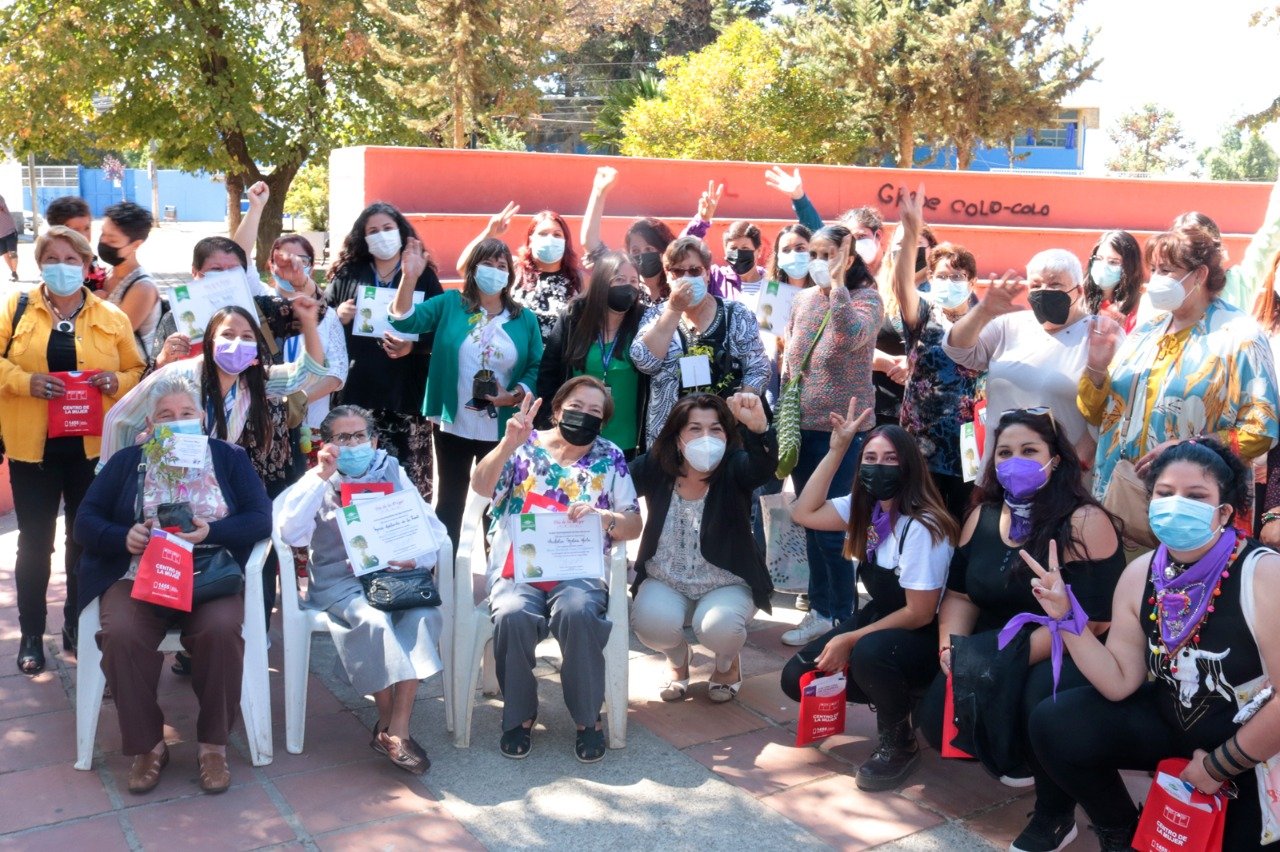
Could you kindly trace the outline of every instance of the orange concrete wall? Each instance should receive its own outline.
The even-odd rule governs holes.
[[[724,224],[741,217],[756,221],[769,238],[792,217],[789,200],[764,185],[765,164],[507,152],[370,147],[336,150],[331,159],[331,229],[339,240],[361,208],[376,199],[391,202],[409,215],[447,278],[452,275],[458,252],[506,202],[515,200],[523,209],[506,238],[513,248],[523,240],[530,214],[546,207],[560,211],[576,230],[597,165],[617,167],[621,176],[607,200],[602,237],[616,247],[632,216],[653,215],[668,221],[678,231],[693,213],[699,194],[712,179],[726,186],[711,236],[713,251],[720,258],[719,233]],[[926,218],[940,238],[959,242],[977,254],[981,274],[1023,267],[1032,254],[1047,247],[1064,247],[1086,258],[1100,231],[1116,227],[1133,231],[1140,239],[1167,227],[1176,215],[1195,208],[1215,218],[1224,232],[1224,241],[1232,257],[1239,259],[1249,236],[1259,227],[1269,198],[1270,184],[1136,180],[802,165],[806,191],[827,220],[854,206],[876,205],[888,221],[895,220],[896,193],[926,183]]]

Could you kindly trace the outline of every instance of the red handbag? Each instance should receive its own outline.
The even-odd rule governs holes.
[[[161,529],[153,529],[147,545],[140,557],[138,569],[131,594],[134,599],[186,612],[191,612],[194,583],[194,545]]]
[[[844,731],[846,719],[847,676],[845,670],[829,675],[816,670],[802,674],[800,681],[801,694],[796,743],[797,747],[805,746]]]

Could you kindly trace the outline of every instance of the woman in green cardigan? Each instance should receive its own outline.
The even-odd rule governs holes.
[[[419,243],[406,250],[404,260],[406,271],[389,312],[391,326],[401,333],[435,333],[422,414],[435,423],[436,467],[438,482],[436,512],[456,545],[473,464],[495,448],[509,418],[535,386],[544,344],[535,315],[518,304],[511,296],[514,262],[508,246],[499,239],[486,239],[477,246],[466,266],[462,291],[448,291],[414,306],[410,264],[426,263]]]

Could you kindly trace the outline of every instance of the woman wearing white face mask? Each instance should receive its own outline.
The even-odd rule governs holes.
[[[412,342],[389,330],[377,335],[373,312],[381,309],[372,305],[369,295],[387,298],[385,291],[407,282],[417,299],[427,300],[443,292],[435,267],[408,221],[393,205],[377,201],[358,215],[331,270],[326,297],[345,329],[350,368],[344,387],[332,396],[333,404],[358,405],[374,413],[383,447],[396,457],[427,501],[431,499],[434,480],[431,425],[421,412],[432,347],[431,334]]]
[[[688,690],[692,650],[685,637],[684,625],[692,619],[694,635],[715,657],[707,696],[717,703],[735,698],[743,682],[739,655],[747,635],[747,626],[757,609],[771,613],[770,597],[773,588],[763,557],[750,531],[752,492],[772,478],[777,462],[777,442],[758,396],[742,392],[725,400],[707,393],[686,397],[677,403],[651,450],[630,465],[638,494],[647,500],[648,514],[636,562],[632,626],[643,644],[665,654],[671,668],[670,680],[659,695],[665,701],[681,700]]]
[[[1146,257],[1152,273],[1146,292],[1158,313],[1120,344],[1118,326],[1100,323],[1089,336],[1088,364],[1079,382],[1079,408],[1092,423],[1106,426],[1098,441],[1094,495],[1104,495],[1121,458],[1133,461],[1140,476],[1163,449],[1188,436],[1213,434],[1246,461],[1265,455],[1280,434],[1276,378],[1268,341],[1252,318],[1216,297],[1225,284],[1219,242],[1201,228],[1185,228],[1156,235],[1146,244]]]
[[[1084,284],[1090,312],[1105,314],[1120,323],[1126,333],[1131,333],[1137,323],[1139,305],[1145,282],[1145,267],[1140,246],[1132,235],[1122,229],[1103,233],[1094,248],[1085,271]]]
[[[752,310],[744,304],[709,295],[707,277],[712,257],[704,242],[696,237],[683,237],[671,242],[662,258],[671,291],[669,299],[649,309],[641,320],[640,332],[630,349],[636,368],[651,377],[645,433],[651,446],[679,398],[690,393],[711,393],[725,397],[740,389],[763,395],[772,371],[759,336],[759,325]]]
[[[78,232],[56,225],[41,235],[34,248],[43,283],[38,288],[8,297],[0,318],[0,426],[9,460],[14,505],[20,529],[14,570],[21,640],[17,663],[20,671],[33,675],[43,670],[46,599],[59,504],[65,502],[67,518],[71,519],[90,485],[101,445],[102,425],[53,437],[50,428],[50,413],[68,394],[69,371],[100,370],[87,381],[101,396],[102,410],[109,411],[138,381],[145,367],[126,316],[83,287],[93,255],[89,244]],[[67,587],[63,636],[64,650],[73,650],[78,613],[75,566],[80,554],[68,522],[64,549]]]

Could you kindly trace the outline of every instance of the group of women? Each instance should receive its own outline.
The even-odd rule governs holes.
[[[848,671],[848,699],[875,706],[880,744],[855,779],[867,791],[898,787],[918,763],[917,726],[933,747],[964,750],[1007,783],[1036,787],[1035,811],[1012,850],[1059,850],[1076,836],[1075,806],[1084,806],[1105,849],[1126,849],[1137,815],[1115,772],[1178,755],[1192,759],[1183,777],[1206,793],[1236,785],[1226,829],[1231,849],[1257,844],[1262,816],[1252,765],[1280,750],[1273,701],[1242,725],[1232,721],[1249,685],[1280,661],[1280,644],[1253,632],[1253,611],[1280,596],[1280,559],[1249,536],[1280,542],[1280,433],[1273,350],[1280,326],[1273,259],[1252,316],[1220,295],[1252,271],[1230,268],[1213,220],[1189,213],[1142,246],[1123,230],[1103,233],[1086,264],[1065,249],[1047,249],[978,292],[978,259],[927,231],[918,195],[903,198],[893,238],[875,208],[858,208],[824,225],[795,172],[771,169],[766,182],[791,198],[797,218],[767,243],[750,221],[726,228],[720,264],[705,241],[721,192],[710,185],[679,236],[659,219],[636,219],[616,253],[599,239],[605,199],[620,175],[602,167],[594,180],[578,249],[562,215],[535,213],[515,253],[503,240],[519,208],[499,212],[459,257],[460,288],[444,291],[432,259],[401,212],[380,202],[362,211],[321,289],[307,241],[283,237],[269,257],[270,289],[247,273],[247,230],[197,245],[192,277],[243,277],[256,309],[223,308],[194,341],[164,308],[135,258],[148,226],[132,209],[110,210],[97,255],[110,266],[98,295],[89,287],[95,255],[77,230],[55,226],[37,244],[42,286],[11,300],[0,320],[0,418],[19,495],[20,670],[43,668],[44,594],[59,499],[72,524],[65,643],[73,644],[76,604],[99,598],[107,681],[120,707],[132,791],[152,789],[168,759],[156,697],[156,632],[180,622],[200,703],[201,786],[226,789],[225,739],[239,693],[239,598],[216,598],[179,617],[129,597],[130,581],[164,506],[186,501],[195,517],[181,538],[244,558],[272,526],[269,498],[285,492],[273,522],[310,571],[309,604],[330,612],[339,656],[357,689],[374,697],[379,717],[370,746],[407,771],[425,772],[430,760],[408,730],[418,680],[437,671],[439,619],[429,606],[389,613],[370,606],[350,569],[337,524],[350,485],[378,482],[434,500],[432,534],[457,542],[469,489],[491,498],[488,589],[503,710],[499,750],[514,759],[531,753],[538,710],[533,650],[550,632],[563,646],[562,684],[581,762],[603,758],[604,647],[611,632],[604,579],[525,584],[510,572],[506,517],[554,502],[574,520],[597,516],[605,548],[639,538],[630,626],[670,664],[662,701],[689,697],[693,636],[715,659],[705,696],[731,702],[742,684],[741,653],[755,613],[770,610],[775,587],[751,526],[757,498],[790,472],[808,555],[807,614],[782,640],[800,649],[782,671],[783,690],[798,699],[805,673]],[[72,370],[91,370],[106,413],[102,437],[48,434],[48,407]],[[758,299],[774,283],[796,288],[785,326],[761,328]],[[203,466],[175,466],[164,437],[183,432],[210,436]],[[1147,513],[1121,510],[1120,489],[1135,481],[1152,496]],[[976,423],[986,427],[976,482],[962,439]],[[299,428],[320,430],[315,460],[305,460]],[[437,549],[425,550],[398,570],[431,570]],[[266,188],[253,188],[248,231],[256,230]]]

